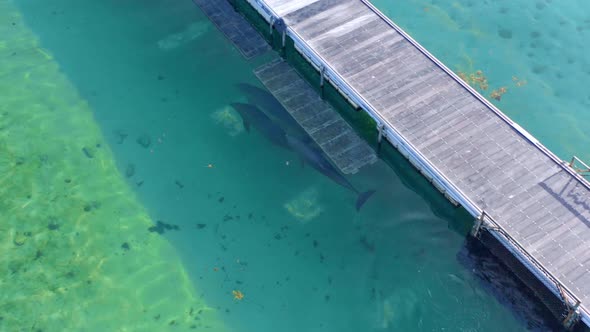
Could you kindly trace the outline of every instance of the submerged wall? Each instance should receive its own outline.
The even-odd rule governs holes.
[[[43,49],[10,0],[1,0],[0,8],[0,277],[0,331],[159,331],[170,328],[179,331],[201,330],[226,331],[215,309],[208,307],[193,286],[172,246],[159,233],[147,231],[154,224],[120,174],[88,105],[79,95],[47,50]]]

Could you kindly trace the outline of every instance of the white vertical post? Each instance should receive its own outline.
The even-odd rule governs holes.
[[[480,229],[483,223],[485,215],[485,211],[482,210],[481,215],[476,219],[475,224],[472,229],[471,231],[471,235],[474,237],[478,237]]]

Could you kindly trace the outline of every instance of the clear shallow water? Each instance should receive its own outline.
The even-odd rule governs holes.
[[[570,160],[573,154],[590,161],[590,129],[590,97],[586,85],[590,78],[590,64],[587,57],[590,25],[589,5],[587,1],[557,1],[547,0],[527,1],[419,0],[396,1],[390,0],[373,0],[375,5],[422,44],[452,70],[470,75],[479,70],[487,77],[489,88],[480,92],[514,120],[530,132],[562,159]],[[506,92],[499,101],[490,97],[492,91],[506,87]]]
[[[160,265],[148,260],[140,261],[151,267],[143,278],[122,285],[120,292],[107,291],[114,299],[136,289],[140,292],[171,269],[184,272],[193,284],[192,293],[224,323],[212,330],[256,331],[385,331],[414,330],[517,331],[530,329],[547,330],[553,327],[542,319],[545,314],[489,254],[478,246],[466,244],[465,235],[471,220],[448,204],[404,161],[394,157],[393,168],[382,161],[349,178],[358,188],[378,190],[359,214],[354,211],[354,196],[308,167],[301,167],[293,153],[276,148],[255,131],[245,134],[238,118],[228,109],[229,102],[246,100],[233,85],[240,82],[258,83],[251,70],[272,56],[247,63],[189,0],[172,4],[163,1],[89,2],[18,0],[15,6],[23,14],[25,26],[39,38],[42,48],[50,53],[81,100],[86,100],[102,133],[103,148],[111,150],[120,174],[115,175],[132,189],[115,198],[138,199],[152,220],[150,224],[131,228],[109,228],[121,211],[103,203],[100,236],[84,228],[77,231],[90,238],[113,234],[110,246],[88,248],[82,255],[93,256],[105,251],[127,254],[115,263],[126,266],[125,257],[136,257],[151,247],[122,239],[117,235],[156,236],[175,248],[159,257],[182,260],[182,267]],[[133,330],[191,329],[192,308],[182,319],[173,319],[151,308],[135,317],[123,316],[117,306],[103,308],[113,325],[122,320]],[[146,305],[166,299],[183,299],[177,282],[167,282],[142,298]],[[2,230],[16,256],[34,240],[16,247],[11,230],[18,227],[8,220]],[[147,231],[157,221],[179,226],[160,235]],[[92,190],[115,188],[100,173],[96,173]],[[63,312],[62,328],[71,328],[79,317]],[[85,317],[89,330],[101,331],[104,327],[92,325],[93,311]],[[76,152],[90,167],[99,161],[85,157],[80,145]],[[32,225],[45,222],[42,211],[27,221]],[[3,126],[3,133],[14,136],[19,133],[15,127]],[[15,310],[10,298],[3,298],[5,311]],[[75,142],[78,134],[64,132],[65,139]],[[234,300],[233,290],[244,292],[243,300]],[[9,68],[16,60],[6,57],[2,67]],[[32,322],[19,322],[18,328],[30,329]],[[18,147],[20,155],[30,153],[26,146]],[[16,79],[23,75],[0,77],[0,81]],[[84,131],[86,123],[78,123],[78,131]],[[66,243],[60,250],[72,250]],[[59,280],[63,287],[71,281]]]

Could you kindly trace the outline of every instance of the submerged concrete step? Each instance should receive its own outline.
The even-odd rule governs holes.
[[[341,172],[345,174],[354,174],[362,167],[377,161],[377,156],[371,147],[355,133],[351,126],[326,102],[322,100],[315,90],[302,78],[296,72],[289,64],[282,60],[276,60],[258,68],[254,71],[256,75],[267,88],[311,137]]]

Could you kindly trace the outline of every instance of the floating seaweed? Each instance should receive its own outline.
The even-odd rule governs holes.
[[[512,76],[512,80],[515,84],[517,87],[521,87],[527,84],[528,82],[526,80],[522,80],[515,76]]]
[[[477,89],[483,90],[487,90],[489,86],[489,84],[487,78],[480,69],[475,72],[470,74],[460,71],[457,72],[457,75],[464,81],[473,87]]]
[[[235,299],[240,301],[244,298],[244,294],[240,291],[238,290],[234,290],[233,289],[232,294],[234,298]]]
[[[490,97],[499,101],[501,100],[502,95],[503,95],[507,92],[507,88],[505,87],[500,87],[499,89],[493,90],[491,94],[490,93]]]

